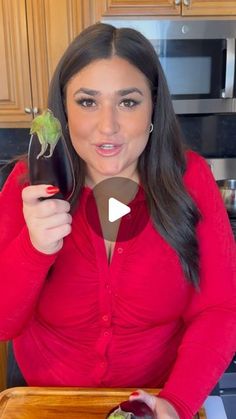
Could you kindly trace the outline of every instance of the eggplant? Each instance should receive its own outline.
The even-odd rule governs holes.
[[[72,197],[75,187],[75,180],[73,166],[69,151],[63,135],[59,120],[55,118],[50,110],[45,110],[42,114],[36,117],[32,122],[31,131],[31,137],[28,152],[29,180],[31,185],[44,184],[48,184],[56,186],[60,189],[59,193],[55,194],[52,198],[64,199],[68,200]],[[48,148],[50,149],[48,154]]]
[[[142,401],[138,400],[135,400],[131,401],[127,400],[127,401],[122,402],[117,406],[115,407],[107,414],[106,419],[155,419],[155,416],[153,412],[147,404]]]

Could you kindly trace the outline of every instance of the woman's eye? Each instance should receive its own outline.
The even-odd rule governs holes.
[[[93,99],[87,98],[81,98],[83,99],[78,99],[77,102],[80,106],[85,107],[91,107],[95,106],[95,101]]]
[[[139,102],[135,100],[131,99],[124,99],[123,101],[122,99],[121,106],[131,108],[137,105]]]

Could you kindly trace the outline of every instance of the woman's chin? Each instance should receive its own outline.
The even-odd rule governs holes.
[[[131,178],[133,175],[135,171],[135,167],[130,167],[130,168],[122,166],[122,167],[115,166],[114,168],[114,165],[109,165],[109,167],[99,167],[95,168],[95,167],[91,168],[88,172],[89,177],[97,184],[98,183],[109,178],[118,177],[122,177]]]
[[[123,171],[119,168],[113,169],[115,168],[111,168],[104,170],[100,171],[100,175],[103,180],[107,179],[105,178],[120,177],[118,176],[124,177]]]

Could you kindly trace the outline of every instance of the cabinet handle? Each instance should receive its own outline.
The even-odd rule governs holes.
[[[183,2],[184,6],[189,7],[190,7],[190,1],[192,0],[183,0]]]
[[[176,5],[180,5],[181,0],[174,0],[174,4]]]
[[[226,60],[226,71],[225,82],[225,86],[221,93],[222,98],[233,98],[234,88],[234,84],[235,64],[235,39],[231,38],[227,38],[226,41],[227,41]]]
[[[24,109],[25,113],[34,115],[38,114],[39,111],[37,107],[32,108],[28,107],[25,107]]]
[[[25,113],[30,114],[32,114],[32,108],[26,107],[24,109]]]
[[[32,114],[35,115],[39,113],[39,111],[37,107],[34,107],[32,110]]]

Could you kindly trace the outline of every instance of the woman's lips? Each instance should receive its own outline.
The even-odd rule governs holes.
[[[102,156],[108,156],[106,157],[113,156],[114,156],[120,153],[122,146],[123,145],[118,145],[112,144],[106,143],[108,144],[96,145],[95,148],[97,153]]]

